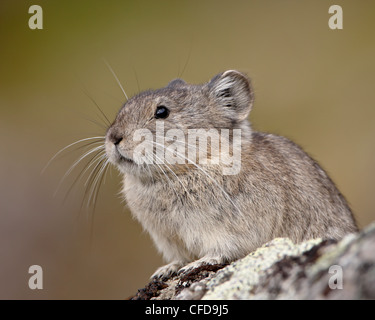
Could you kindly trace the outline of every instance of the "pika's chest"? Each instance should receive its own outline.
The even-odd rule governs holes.
[[[162,221],[169,220],[173,217],[173,212],[178,211],[183,211],[185,207],[183,201],[184,194],[179,190],[170,186],[167,186],[162,183],[151,183],[153,184],[142,183],[134,179],[127,177],[124,181],[123,194],[129,207],[136,218],[142,222],[142,220],[155,218],[153,220]]]
[[[142,224],[156,227],[162,229],[167,228],[178,229],[185,228],[189,225],[197,222],[203,217],[199,217],[201,212],[207,212],[213,206],[204,200],[208,197],[202,196],[202,192],[197,185],[193,185],[187,184],[183,186],[179,183],[168,182],[168,184],[164,183],[151,183],[153,184],[142,183],[131,177],[125,177],[123,185],[123,194],[128,205],[132,213]]]

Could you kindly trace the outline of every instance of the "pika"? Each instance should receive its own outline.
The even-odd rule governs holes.
[[[352,213],[345,199],[323,169],[297,145],[286,138],[272,134],[253,131],[248,119],[254,100],[253,90],[248,76],[236,70],[229,70],[214,76],[209,82],[199,85],[189,84],[180,79],[173,80],[167,86],[157,90],[149,90],[136,95],[124,104],[106,133],[105,148],[108,159],[123,173],[123,185],[122,192],[133,215],[147,231],[168,264],[157,269],[152,278],[167,277],[178,272],[185,272],[204,264],[227,263],[243,257],[263,244],[277,237],[288,237],[295,242],[316,238],[339,239],[358,230]],[[223,174],[223,167],[227,166],[227,162],[219,161],[212,150],[194,160],[182,153],[195,143],[186,138],[190,131],[201,130],[227,130],[228,136],[220,136],[219,140],[232,149],[227,158],[239,150],[239,170],[231,174]],[[150,135],[151,152],[147,162],[134,155],[140,144],[139,131],[147,131]],[[161,161],[160,148],[165,151],[172,143],[176,146],[185,145],[173,154],[184,161]],[[157,130],[157,124],[163,123],[164,131],[174,130],[185,134],[179,138],[166,139]],[[241,134],[240,143],[234,143],[235,131]],[[208,147],[215,145],[211,136]]]

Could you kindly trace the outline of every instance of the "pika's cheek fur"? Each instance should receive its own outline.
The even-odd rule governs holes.
[[[117,164],[116,150],[114,149],[116,148],[115,145],[107,140],[106,142],[105,140],[105,150],[107,157],[112,164],[115,165]]]
[[[105,145],[107,156],[124,174],[122,192],[133,215],[149,233],[157,248],[161,252],[168,264],[156,270],[152,277],[167,277],[177,272],[184,272],[204,264],[212,264],[229,262],[242,257],[275,237],[288,237],[296,243],[311,238],[324,238],[339,239],[350,233],[358,230],[352,213],[345,199],[323,169],[297,145],[283,137],[253,131],[247,119],[254,101],[253,92],[249,78],[241,72],[230,70],[215,76],[210,82],[200,85],[190,85],[179,79],[173,81],[167,86],[158,90],[142,92],[129,100],[120,111],[109,131]],[[220,164],[213,165],[187,162],[184,166],[166,162],[141,165],[124,162],[115,147],[121,143],[126,147],[126,152],[134,152],[135,145],[132,141],[123,139],[125,135],[130,138],[136,129],[149,127],[159,118],[169,123],[167,127],[177,129],[188,128],[241,130],[241,169],[233,175],[225,175]]]

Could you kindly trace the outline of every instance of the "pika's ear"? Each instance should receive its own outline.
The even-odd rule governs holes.
[[[180,79],[175,79],[171,81],[167,86],[168,87],[175,88],[180,87],[186,84],[186,82],[184,80]]]
[[[211,97],[217,101],[222,107],[230,112],[232,117],[239,121],[246,119],[250,112],[253,104],[253,90],[251,86],[250,79],[244,74],[235,70],[228,70],[214,77],[208,84]]]

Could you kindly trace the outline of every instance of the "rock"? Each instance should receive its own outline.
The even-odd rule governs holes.
[[[203,266],[183,275],[174,277],[165,281],[155,281],[139,291],[133,299],[175,299],[179,300],[234,299],[375,299],[375,222],[358,234],[352,234],[339,241],[315,239],[296,244],[292,243],[289,238],[277,238],[259,248],[247,256],[228,265]]]

